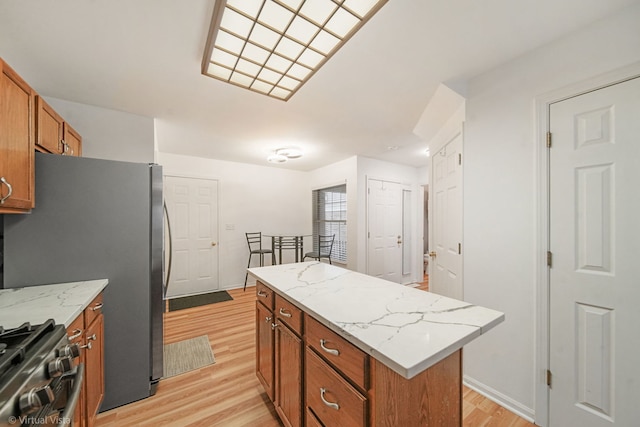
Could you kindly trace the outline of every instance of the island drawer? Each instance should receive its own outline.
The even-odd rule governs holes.
[[[306,419],[305,426],[308,427],[324,427],[313,413],[308,407],[306,410]]]
[[[274,292],[260,281],[256,281],[256,292],[257,300],[261,302],[266,307],[270,310],[273,310],[274,304]]]
[[[102,314],[103,300],[103,295],[101,292],[87,307],[84,311],[84,321],[85,327],[89,327],[95,318]]]
[[[276,294],[275,301],[275,314],[280,320],[286,324],[295,332],[300,336],[302,333],[302,311],[281,296]]]
[[[367,399],[311,350],[307,348],[305,354],[306,365],[305,370],[306,375],[305,394],[307,409],[312,411],[324,426],[358,427],[367,425]]]
[[[312,348],[328,362],[349,379],[364,390],[368,388],[367,377],[368,379],[368,370],[369,356],[342,337],[329,329],[308,315],[305,315],[305,336],[307,345]]]

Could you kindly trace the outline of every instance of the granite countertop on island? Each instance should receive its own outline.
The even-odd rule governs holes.
[[[253,268],[248,269],[249,273],[332,330],[339,334],[359,348],[407,379],[411,378],[448,356],[504,320],[504,313],[453,299],[323,263],[306,262]]]
[[[58,324],[64,324],[67,328],[72,322],[108,284],[108,279],[100,279],[96,280],[34,286],[19,288],[0,289],[0,326],[6,329],[20,326],[23,322],[29,322],[34,325],[40,324],[51,318]]]

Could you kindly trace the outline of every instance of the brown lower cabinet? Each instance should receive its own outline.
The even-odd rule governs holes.
[[[84,378],[83,387],[74,416],[74,426],[87,427],[94,426],[97,414],[104,395],[104,317],[102,313],[102,294],[99,294],[87,307],[66,329],[71,343],[80,344],[81,350],[78,362],[84,364]]]
[[[331,427],[362,427],[433,426],[458,427],[462,425],[462,350],[457,351],[410,379],[405,378],[361,350],[261,282],[257,283],[257,352],[256,371],[284,426]],[[275,337],[268,335],[273,329]],[[270,384],[265,378],[273,378]]]

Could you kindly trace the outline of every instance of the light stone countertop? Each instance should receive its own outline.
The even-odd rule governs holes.
[[[362,350],[404,377],[409,379],[443,359],[503,321],[505,315],[500,312],[348,270],[324,263],[306,262],[253,268],[248,269],[249,273],[303,310]]]
[[[55,324],[64,324],[67,328],[72,322],[108,284],[108,279],[34,286],[19,288],[0,289],[0,326],[6,329],[20,326],[23,322],[29,322],[34,325],[42,323],[51,318],[55,320]]]

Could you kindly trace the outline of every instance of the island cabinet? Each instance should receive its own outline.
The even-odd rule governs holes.
[[[77,343],[80,347],[79,363],[84,365],[84,377],[83,388],[76,409],[73,426],[92,427],[95,423],[95,419],[104,395],[104,333],[104,316],[102,312],[102,294],[99,294],[86,308],[67,328],[70,343]]]
[[[275,358],[276,362],[275,379],[275,386],[276,394],[274,403],[277,412],[286,427],[299,427],[303,425],[303,399],[302,385],[303,369],[302,311],[277,294],[275,298],[275,314],[276,318],[275,329]]]
[[[257,300],[256,305],[256,373],[268,396],[273,402],[274,398],[274,369],[275,363],[274,330],[272,326],[274,324],[273,309],[265,305],[263,301]]]
[[[0,58],[0,213],[17,213],[30,211],[34,205],[34,141],[35,137],[34,128],[34,92],[28,84]]]
[[[397,373],[326,326],[310,314],[258,280],[257,285],[257,373],[284,426],[337,427],[462,426],[462,351],[458,350],[409,379]],[[271,328],[275,330],[275,338],[269,334]]]

